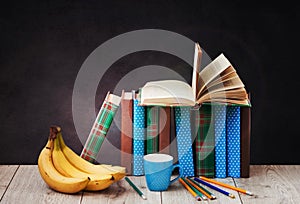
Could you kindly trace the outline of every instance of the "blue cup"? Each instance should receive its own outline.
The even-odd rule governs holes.
[[[179,164],[173,165],[173,158],[171,155],[154,153],[156,154],[149,154],[144,156],[144,170],[146,181],[147,186],[150,191],[164,191],[168,189],[169,185],[170,185],[176,181],[181,177],[182,177],[183,172],[181,167]],[[179,176],[170,181],[173,170],[178,167],[179,169]]]

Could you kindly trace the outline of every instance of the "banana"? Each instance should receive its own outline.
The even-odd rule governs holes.
[[[84,172],[72,165],[69,161],[65,156],[60,147],[60,146],[58,138],[57,136],[54,140],[54,148],[52,152],[52,158],[54,166],[60,173],[66,176],[78,178],[84,178],[89,177],[90,179],[85,189],[85,190],[94,191],[102,190],[108,188],[113,182],[114,184],[114,177],[110,174],[93,174]]]
[[[61,174],[57,171],[53,165],[52,161],[53,139],[49,138],[47,143],[46,145],[41,151],[38,158],[38,167],[40,174],[42,178],[49,187],[59,192],[66,193],[76,193],[82,190],[84,190],[89,182],[89,178],[88,177],[82,178],[74,178],[66,177]]]
[[[98,165],[93,164],[86,160],[82,158],[77,154],[70,148],[65,144],[61,131],[57,133],[57,135],[61,149],[68,161],[74,166],[82,171],[83,171],[90,174],[109,174],[113,176],[115,180],[116,181],[121,180],[125,175],[125,167],[108,165],[104,164]]]

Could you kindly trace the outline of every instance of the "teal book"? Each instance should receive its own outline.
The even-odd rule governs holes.
[[[190,111],[191,107],[187,106],[185,107],[175,107],[175,115],[176,135],[177,143],[178,159],[179,163],[181,166],[183,170],[183,176],[194,176],[194,164],[193,157],[191,128],[190,117]]]
[[[214,123],[215,141],[215,177],[218,178],[223,178],[227,177],[227,163],[226,142],[226,105],[216,105],[214,106],[213,107]]]
[[[233,177],[238,178],[240,177],[240,147],[241,149],[240,142],[240,106],[227,106],[226,123],[227,144],[227,172],[229,177]]]
[[[132,173],[135,177],[136,176],[144,175],[143,161],[143,157],[145,152],[145,146],[144,148],[145,142],[145,134],[146,136],[145,129],[145,107],[143,106],[138,106],[139,100],[137,95],[134,91],[133,93],[133,166]]]

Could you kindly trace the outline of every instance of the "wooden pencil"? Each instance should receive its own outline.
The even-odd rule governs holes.
[[[196,194],[197,193],[193,191],[182,179],[183,178],[179,178],[179,182],[190,192],[193,196],[194,197],[199,201],[202,199]]]
[[[212,189],[217,191],[234,199],[235,197],[234,195],[230,193],[225,191],[222,189],[218,188],[218,187],[211,184],[207,182],[196,177],[195,179],[194,177],[194,180],[202,184],[207,186]]]
[[[203,176],[200,176],[200,180],[201,179],[205,181],[219,185],[223,187],[229,188],[230,189],[235,190],[242,193],[252,196],[253,194],[252,192],[239,188],[232,186],[228,184],[223,183],[212,179],[207,178]]]
[[[207,198],[212,200],[216,198],[213,194],[209,193],[207,192],[209,191],[204,190],[203,187],[200,186],[200,185],[190,178],[187,178],[187,181],[192,185],[199,191],[207,197]]]

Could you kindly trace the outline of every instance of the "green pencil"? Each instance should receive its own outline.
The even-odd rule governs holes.
[[[145,195],[144,195],[142,191],[140,191],[136,185],[127,177],[125,177],[125,179],[134,190],[145,200],[147,199]]]

